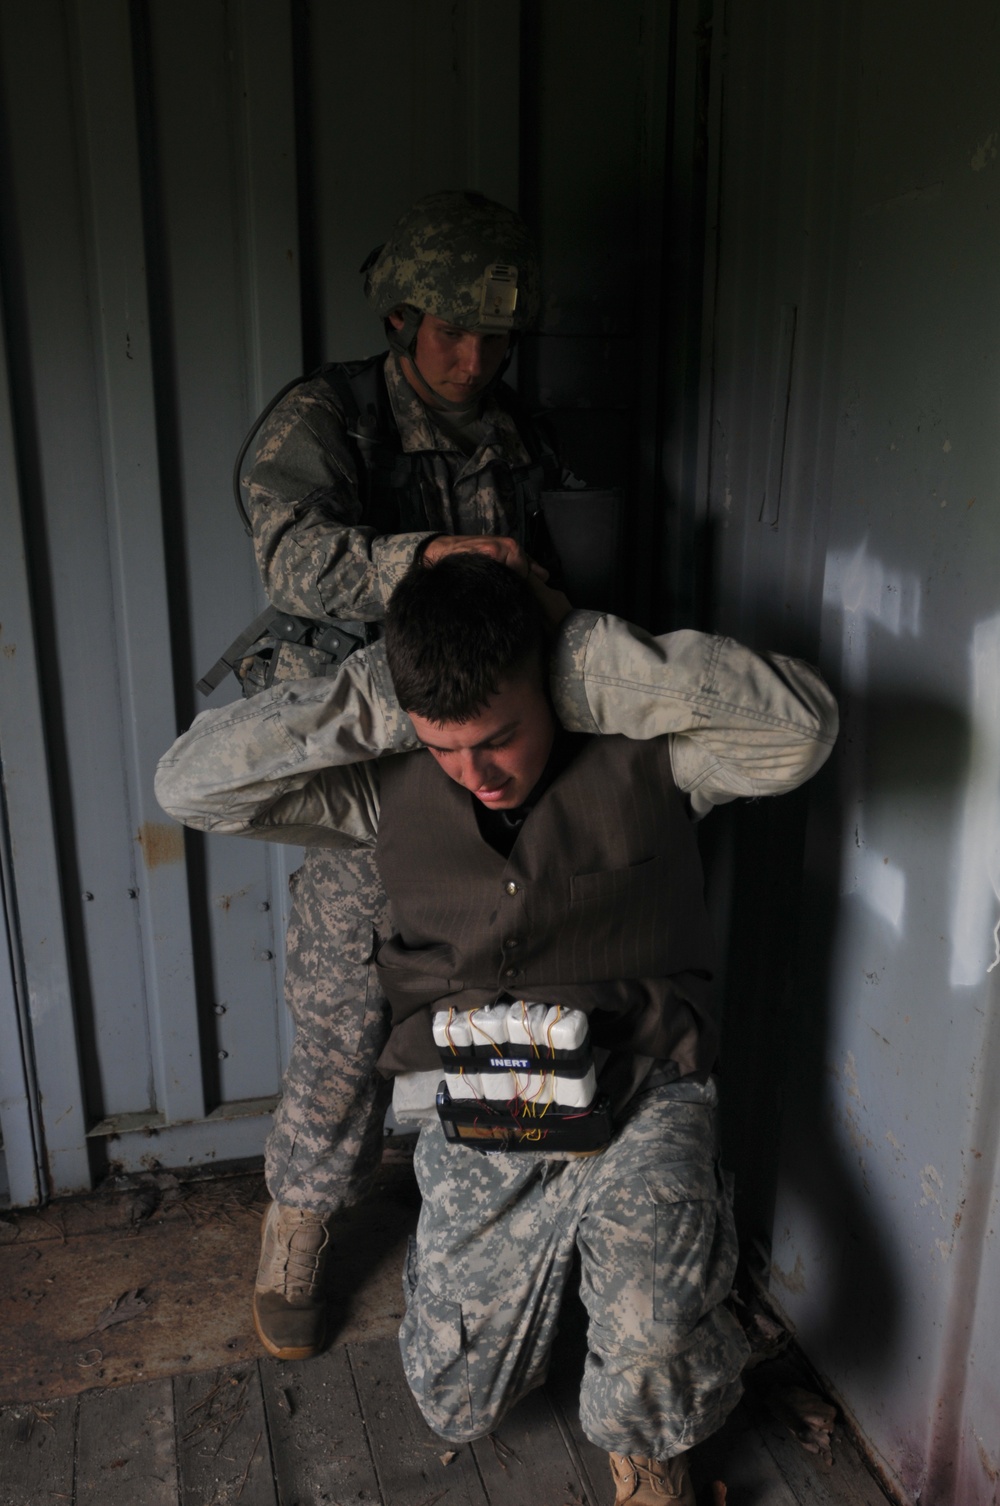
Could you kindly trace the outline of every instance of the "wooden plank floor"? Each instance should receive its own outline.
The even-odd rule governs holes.
[[[453,1450],[427,1429],[408,1394],[394,1340],[336,1346],[312,1362],[282,1363],[264,1358],[199,1375],[183,1375],[0,1409],[0,1506],[349,1506],[611,1506],[613,1493],[605,1455],[584,1438],[573,1406],[576,1385],[565,1380],[527,1397],[490,1438]],[[712,1480],[725,1480],[728,1506],[885,1506],[885,1499],[842,1432],[834,1435],[834,1469],[824,1471],[788,1435],[744,1404],[717,1439],[691,1456],[701,1499],[710,1502]]]
[[[397,1347],[402,1251],[416,1215],[415,1187],[403,1148],[385,1169],[377,1195],[337,1227],[343,1256],[334,1311],[338,1340],[324,1355],[304,1363],[281,1363],[258,1354],[247,1311],[265,1195],[256,1174],[207,1183],[152,1179],[137,1219],[135,1190],[96,1195],[46,1211],[3,1213],[0,1227],[0,1506],[366,1506],[610,1506],[614,1496],[606,1456],[588,1441],[579,1425],[577,1399],[585,1349],[584,1313],[577,1296],[569,1294],[546,1388],[529,1396],[488,1439],[453,1450],[425,1426],[404,1383]],[[717,1506],[713,1481],[726,1482],[726,1506],[885,1506],[885,1499],[845,1435],[834,1433],[834,1468],[824,1471],[751,1395],[717,1437],[691,1454],[693,1471],[704,1506]],[[129,1320],[96,1333],[99,1313],[133,1286],[148,1304]]]

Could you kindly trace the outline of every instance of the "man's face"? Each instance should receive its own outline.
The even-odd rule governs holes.
[[[431,407],[438,406],[434,396],[443,397],[451,402],[471,405],[491,382],[500,367],[509,345],[509,335],[505,333],[482,334],[460,328],[430,314],[424,314],[417,331],[415,352],[417,371],[407,357],[402,358],[405,375],[420,397]],[[402,317],[392,312],[388,317],[396,329],[402,326]]]
[[[503,682],[499,691],[476,717],[466,723],[434,723],[410,711],[410,718],[419,739],[426,746],[445,773],[491,809],[512,809],[521,805],[533,789],[545,768],[555,735],[555,719],[538,671],[533,669]]]

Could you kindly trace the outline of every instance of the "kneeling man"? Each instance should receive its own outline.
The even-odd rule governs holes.
[[[334,682],[292,682],[239,707],[205,713],[162,761],[157,790],[164,807],[194,826],[281,839],[374,842],[396,929],[376,959],[394,1023],[380,1066],[412,1090],[446,1075],[433,1120],[421,1130],[415,1162],[424,1204],[406,1272],[408,1304],[400,1340],[406,1378],[429,1426],[453,1443],[485,1436],[526,1392],[544,1381],[562,1293],[577,1249],[590,1325],[579,1413],[588,1438],[609,1452],[619,1503],[694,1502],[683,1455],[722,1423],[739,1398],[746,1342],[725,1306],[737,1258],[729,1197],[718,1167],[712,953],[692,816],[736,795],[790,790],[822,764],[836,733],[836,709],[810,667],[692,632],[657,640],[612,619],[572,613],[561,628],[551,676],[538,590],[490,559],[459,555],[406,576],[390,603],[384,644],[393,686],[421,747],[400,756],[336,767],[407,743],[379,670],[355,664],[349,693]]]

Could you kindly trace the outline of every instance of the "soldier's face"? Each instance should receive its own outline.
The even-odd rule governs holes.
[[[458,327],[429,314],[425,314],[416,332],[416,369],[407,357],[402,358],[405,375],[428,406],[436,406],[435,395],[459,404],[472,404],[494,378],[508,349],[509,335],[505,333],[481,334]],[[398,329],[402,324],[401,315],[389,314],[390,321]]]
[[[410,711],[409,715],[419,739],[450,778],[475,795],[485,806],[495,809],[512,809],[520,806],[531,792],[545,768],[555,738],[555,718],[537,667],[508,679],[477,716],[465,723],[434,723]]]

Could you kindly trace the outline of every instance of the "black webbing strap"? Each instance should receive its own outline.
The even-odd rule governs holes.
[[[202,694],[207,696],[214,691],[230,671],[235,673],[237,665],[246,655],[247,651],[266,631],[278,614],[276,607],[269,606],[256,617],[253,621],[229,646],[215,663],[197,683],[196,689]]]

